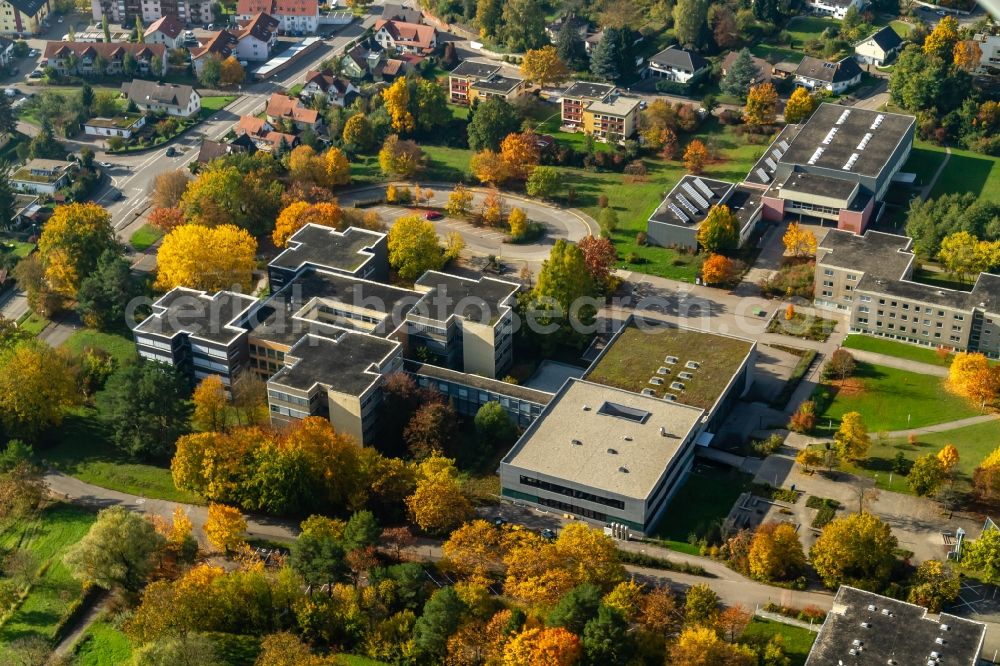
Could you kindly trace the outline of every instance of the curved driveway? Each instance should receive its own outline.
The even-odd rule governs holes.
[[[529,220],[543,224],[547,230],[544,236],[532,243],[518,244],[503,243],[506,236],[502,231],[485,227],[477,227],[466,221],[448,217],[433,221],[439,235],[443,237],[452,232],[459,232],[465,241],[467,253],[480,256],[493,255],[511,260],[538,262],[548,258],[552,246],[559,237],[575,242],[590,234],[598,234],[597,224],[592,218],[575,209],[565,209],[513,194],[502,193],[505,210],[516,206],[525,212]],[[341,192],[337,195],[341,205],[345,207],[378,199],[384,201],[386,185],[377,185]],[[386,204],[380,204],[372,207],[380,216],[388,228],[401,216],[413,214],[420,206],[408,207]],[[421,206],[443,207],[454,187],[454,183],[420,183],[421,188],[431,189],[434,193],[430,200]],[[479,207],[489,190],[480,188],[469,188],[473,195],[473,208]],[[396,183],[402,186],[413,188],[413,183]]]

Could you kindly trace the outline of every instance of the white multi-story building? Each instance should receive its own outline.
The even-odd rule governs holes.
[[[237,7],[237,18],[241,21],[248,21],[258,14],[263,13],[275,18],[279,23],[278,29],[287,33],[298,33],[310,35],[317,31],[319,24],[319,4],[314,0],[239,0]]]

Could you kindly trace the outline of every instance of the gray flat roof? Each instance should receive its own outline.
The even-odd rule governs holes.
[[[522,469],[560,479],[582,486],[639,500],[647,499],[678,452],[681,445],[699,425],[703,410],[573,378],[567,383],[501,462]]]
[[[734,188],[726,202],[739,221],[741,230],[745,227],[762,207],[762,192],[758,189],[741,184],[737,184]]]
[[[802,194],[829,197],[845,201],[849,204],[853,200],[853,196],[859,188],[857,181],[801,172],[792,172],[782,183],[774,185],[771,189],[774,193],[787,191],[796,192]]]
[[[164,295],[152,305],[153,314],[136,326],[135,332],[170,337],[183,334],[220,344],[227,345],[243,334],[244,330],[238,326],[238,321],[258,300],[252,297],[223,290],[211,296],[204,292],[180,287],[176,287]]]
[[[976,664],[985,637],[986,625],[945,613],[933,618],[924,607],[847,586],[841,586],[807,659],[806,666],[851,666],[897,664],[901,666],[915,666],[931,663],[972,666]]]
[[[481,79],[472,84],[472,88],[479,90],[501,93],[508,93],[524,82],[524,80],[518,77],[504,76],[497,74],[487,78]]]
[[[335,269],[347,272],[355,272],[372,258],[372,253],[367,250],[385,238],[385,234],[355,227],[349,227],[342,232],[330,227],[314,224],[306,224],[290,237],[287,248],[270,262],[271,266],[295,270],[307,264],[318,267]]]
[[[407,359],[404,363],[404,369],[410,373],[444,381],[449,381],[473,388],[496,393],[518,399],[542,405],[548,404],[553,398],[553,394],[535,389],[473,374],[461,372],[438,366]]]
[[[460,77],[485,78],[499,71],[502,67],[496,64],[477,62],[469,60],[465,60],[448,73],[452,76]]]
[[[595,100],[601,99],[615,90],[615,85],[594,82],[578,81],[567,88],[563,94],[564,97],[581,98]]]
[[[782,129],[755,164],[751,168],[745,179],[747,183],[769,186],[773,183],[775,168],[803,126],[796,124],[789,124]],[[762,172],[766,177],[761,177]]]
[[[675,185],[650,217],[650,221],[696,229],[706,217],[711,207],[724,202],[734,187],[733,183],[709,178],[686,174]]]
[[[428,271],[416,281],[415,285],[426,289],[425,294],[409,313],[408,318],[423,318],[433,321],[444,322],[454,315],[480,323],[486,323],[495,321],[504,307],[505,301],[519,290],[520,285],[483,276],[477,280],[434,271]]]
[[[847,179],[851,173],[872,177],[877,176],[885,167],[890,156],[916,122],[913,116],[877,111],[824,103],[813,114],[790,143],[790,147],[782,156],[781,161],[793,165],[806,165],[813,159],[813,166],[841,171]],[[843,169],[853,155],[857,155],[849,171]]]
[[[282,368],[268,381],[268,385],[285,386],[301,391],[307,391],[319,384],[332,391],[360,397],[379,377],[377,367],[388,357],[399,349],[400,343],[382,338],[349,331],[341,331],[335,336],[306,335],[286,353],[286,363],[293,363]]]

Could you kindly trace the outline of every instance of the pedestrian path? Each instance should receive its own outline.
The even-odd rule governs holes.
[[[880,353],[846,348],[856,360],[921,374],[944,377],[948,377],[948,368]]]

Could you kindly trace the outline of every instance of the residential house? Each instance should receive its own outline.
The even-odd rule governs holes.
[[[825,90],[838,95],[861,82],[862,72],[855,58],[847,57],[837,62],[829,62],[806,55],[799,64],[795,72],[795,84],[813,90]]]
[[[133,59],[137,72],[143,74],[163,71],[165,62],[166,48],[161,44],[54,42],[46,42],[41,64],[52,68],[61,75],[75,75],[86,76],[94,74],[100,74],[112,76],[125,73],[127,59]]]
[[[806,0],[806,7],[818,15],[829,16],[841,20],[845,17],[849,8],[853,6],[859,10],[863,9],[866,3],[865,0]]]
[[[984,33],[978,33],[974,35],[974,40],[980,45],[981,55],[979,65],[976,71],[977,74],[995,76],[1000,75],[1000,35],[995,35]]]
[[[776,78],[785,78],[783,73],[775,70],[772,64],[765,60],[755,56],[751,56],[752,62],[756,70],[754,77],[751,82],[752,85],[769,82]],[[739,51],[730,51],[723,60],[721,67],[721,72],[722,76],[726,76],[739,55]]]
[[[859,63],[872,64],[878,66],[883,66],[895,58],[903,46],[903,40],[891,26],[885,26],[867,38],[854,45],[855,57]]]
[[[277,42],[278,20],[261,12],[245,22],[241,22],[241,26],[236,35],[238,41],[236,52],[238,61],[265,61],[269,59],[271,51]]]
[[[319,25],[319,3],[314,0],[239,0],[237,7],[237,19],[243,21],[250,21],[256,14],[264,13],[279,21],[278,29],[286,33],[311,35],[317,32]]]
[[[193,24],[207,24],[214,20],[212,9],[213,0],[91,0],[92,16],[96,23],[106,16],[109,22],[125,26],[133,26],[137,16],[144,23],[151,23],[168,16],[182,25]]]
[[[384,49],[400,53],[429,54],[437,47],[437,32],[434,27],[420,24],[407,23],[398,21],[381,19],[374,24],[374,40]]]
[[[120,137],[124,139],[129,139],[140,129],[145,125],[145,116],[141,114],[127,114],[110,118],[104,117],[97,117],[89,119],[84,125],[85,134],[91,136]]]
[[[470,60],[465,60],[449,73],[449,94],[451,103],[464,104],[470,104],[478,97],[488,98],[493,97],[499,97],[508,101],[524,92],[525,86],[525,81],[519,77],[505,76],[501,73],[501,66],[493,63],[483,63]]]
[[[0,67],[6,67],[10,66],[13,54],[14,41],[8,38],[0,36]]]
[[[0,0],[0,34],[19,34],[23,35],[40,33],[44,27],[51,8],[49,0]]]
[[[418,9],[393,3],[387,3],[383,5],[381,19],[400,21],[406,23],[419,24],[424,22],[422,12]]]
[[[257,150],[278,154],[296,147],[299,143],[299,139],[294,135],[276,131],[271,123],[255,116],[241,116],[234,130],[237,140],[245,136],[252,140]]]
[[[197,47],[190,49],[192,64],[196,75],[200,75],[205,62],[209,58],[224,60],[236,53],[239,43],[237,36],[227,30],[222,30],[214,33]]]
[[[300,97],[310,99],[320,96],[325,98],[330,105],[341,107],[348,106],[359,93],[359,89],[349,80],[319,71],[311,70],[307,72],[305,82]]]
[[[589,34],[584,40],[585,51],[588,55],[593,53],[594,50],[603,38],[603,30]]]
[[[343,54],[344,55],[341,62],[343,74],[353,80],[358,81],[366,78],[370,78],[375,81],[381,81],[387,57],[386,51],[377,45],[371,46],[364,44],[359,44]]]
[[[175,84],[162,84],[151,81],[137,79],[122,85],[122,91],[129,101],[145,112],[150,112],[158,114],[163,113],[173,116],[188,118],[197,114],[201,109],[201,95],[192,86]]]
[[[231,155],[252,152],[256,152],[256,147],[250,139],[249,143],[252,150],[242,143],[229,143],[221,141],[216,141],[203,138],[196,161],[202,165],[206,164],[216,159]],[[247,138],[247,135],[241,135],[241,138]]]
[[[146,43],[155,44],[161,44],[170,49],[180,48],[184,45],[183,30],[183,25],[174,15],[164,15],[148,26],[144,32],[144,39]]]
[[[300,99],[288,96],[282,93],[273,93],[267,102],[266,113],[267,121],[273,125],[282,120],[291,121],[298,130],[304,130],[309,129],[318,132],[322,124],[322,119],[317,110],[306,107]]]
[[[570,23],[570,29],[575,31],[582,40],[586,39],[589,28],[589,22],[585,19],[572,14],[567,15],[563,15],[548,23],[545,27],[545,32],[551,42],[555,43],[565,23]]]
[[[572,85],[563,93],[561,103],[562,125],[573,128],[577,128],[601,140],[617,142],[631,137],[637,132],[640,107],[640,99],[621,95],[614,85],[579,81]]]
[[[647,66],[648,76],[683,83],[687,83],[707,73],[710,67],[709,61],[696,51],[673,45],[649,58]]]
[[[69,184],[71,175],[76,167],[76,163],[61,160],[39,159],[32,159],[23,166],[17,169],[11,176],[11,184],[14,190],[24,193],[52,195],[60,189]]]

